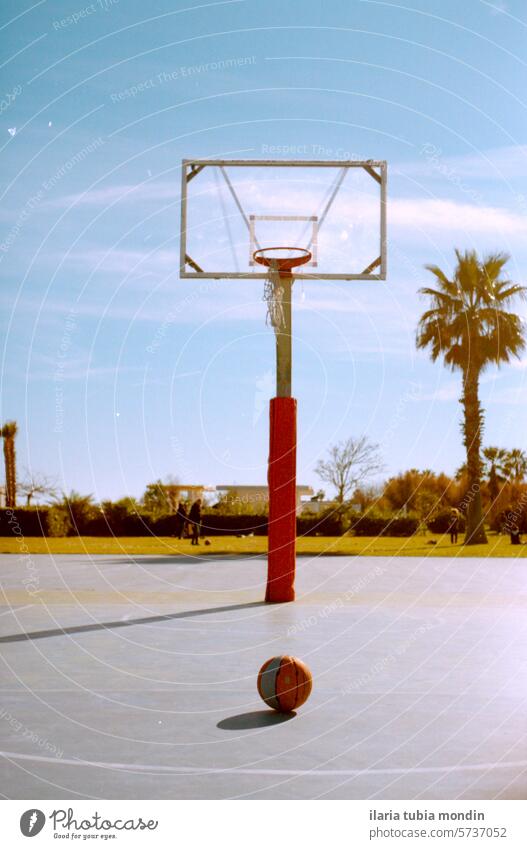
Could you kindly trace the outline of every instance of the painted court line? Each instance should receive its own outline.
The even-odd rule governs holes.
[[[20,612],[20,611],[31,608],[31,607],[36,606],[33,604],[29,604],[21,607],[12,608],[11,606],[9,609],[0,612],[0,616],[2,616],[11,613],[11,614]]]
[[[174,767],[163,765],[130,764],[51,757],[5,751],[0,751],[0,757],[13,760],[19,760],[60,765],[93,767],[114,770],[123,770],[131,772],[160,772],[183,776],[190,774],[222,774],[315,777],[322,776],[348,776],[375,775],[435,774],[439,773],[488,771],[495,769],[511,769],[515,768],[526,769],[527,761],[502,762],[430,767],[406,767],[362,769],[314,769],[310,770],[294,769],[277,769],[233,767],[220,768]]]

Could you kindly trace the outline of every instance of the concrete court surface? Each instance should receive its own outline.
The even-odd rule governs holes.
[[[14,799],[79,798],[230,798],[525,799],[527,788],[527,690],[526,645],[527,564],[525,560],[455,558],[299,557],[296,603],[263,605],[266,559],[102,556],[4,556],[0,556],[2,607],[0,611],[1,689],[0,703],[1,795]],[[267,710],[255,691],[258,668],[269,656],[286,653],[297,655],[310,665],[315,680],[312,696],[296,716],[284,718]]]

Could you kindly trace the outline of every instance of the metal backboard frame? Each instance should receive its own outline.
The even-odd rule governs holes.
[[[233,272],[206,270],[188,253],[187,213],[188,207],[188,187],[190,182],[209,166],[219,169],[228,181],[226,169],[251,167],[300,168],[308,167],[342,169],[362,169],[379,185],[379,243],[377,256],[372,256],[370,263],[358,273],[322,273],[303,271],[295,275],[295,279],[372,280],[386,280],[387,270],[386,201],[387,195],[387,162],[382,160],[250,160],[186,159],[182,161],[181,180],[180,260],[180,277],[184,279],[266,279],[266,272],[250,271]],[[290,216],[277,214],[276,216],[258,216],[243,210],[230,184],[229,188],[240,213],[244,217],[252,242],[259,246],[251,229],[256,220],[293,220],[313,222],[313,236],[316,244],[318,230],[322,223],[316,216]],[[312,265],[317,262],[316,253]]]

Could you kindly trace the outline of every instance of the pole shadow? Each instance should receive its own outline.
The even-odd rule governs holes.
[[[58,628],[0,636],[0,644],[28,641],[53,637],[117,629],[140,625],[145,625],[219,613],[226,613],[243,610],[249,610],[267,606],[267,602],[249,602],[244,603],[186,611],[170,614],[162,614],[126,620],[119,620]]]

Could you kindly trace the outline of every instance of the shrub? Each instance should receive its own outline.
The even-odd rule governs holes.
[[[300,536],[313,536],[317,535],[328,536],[340,536],[346,531],[349,526],[349,519],[344,516],[339,511],[331,510],[319,515],[304,515],[297,517],[297,534]]]
[[[134,508],[123,502],[103,502],[100,512],[85,523],[84,534],[94,536],[147,536],[152,532],[153,520],[151,515],[147,513],[140,513]]]
[[[107,502],[101,503],[101,517],[109,532],[116,536],[125,535],[127,523],[130,516],[130,512],[125,505],[117,503]]]
[[[351,531],[357,536],[378,536],[409,537],[417,532],[419,525],[418,519],[414,517],[383,517],[364,515],[353,520],[351,526]]]
[[[98,514],[97,508],[89,501],[89,496],[84,497],[82,496],[78,497],[71,495],[63,502],[69,513],[70,518],[75,534],[82,535],[86,533],[90,521],[95,518]]]
[[[46,528],[46,535],[50,537],[62,537],[74,535],[74,530],[69,510],[65,505],[54,505],[47,511]]]
[[[168,514],[155,517],[157,516],[145,514],[144,517],[145,524],[147,525],[149,530],[143,526],[144,535],[150,532],[156,536],[162,537],[174,535],[176,526],[176,516],[173,514]]]
[[[53,527],[59,529],[61,524],[66,528],[66,523],[63,517],[63,510],[69,518],[69,534],[80,535],[86,534],[89,523],[92,520],[98,515],[98,508],[94,505],[92,495],[86,495],[84,496],[73,490],[69,494],[63,493],[61,498],[54,501],[50,509],[55,511],[51,519]],[[63,536],[67,534],[53,533],[48,535]]]

